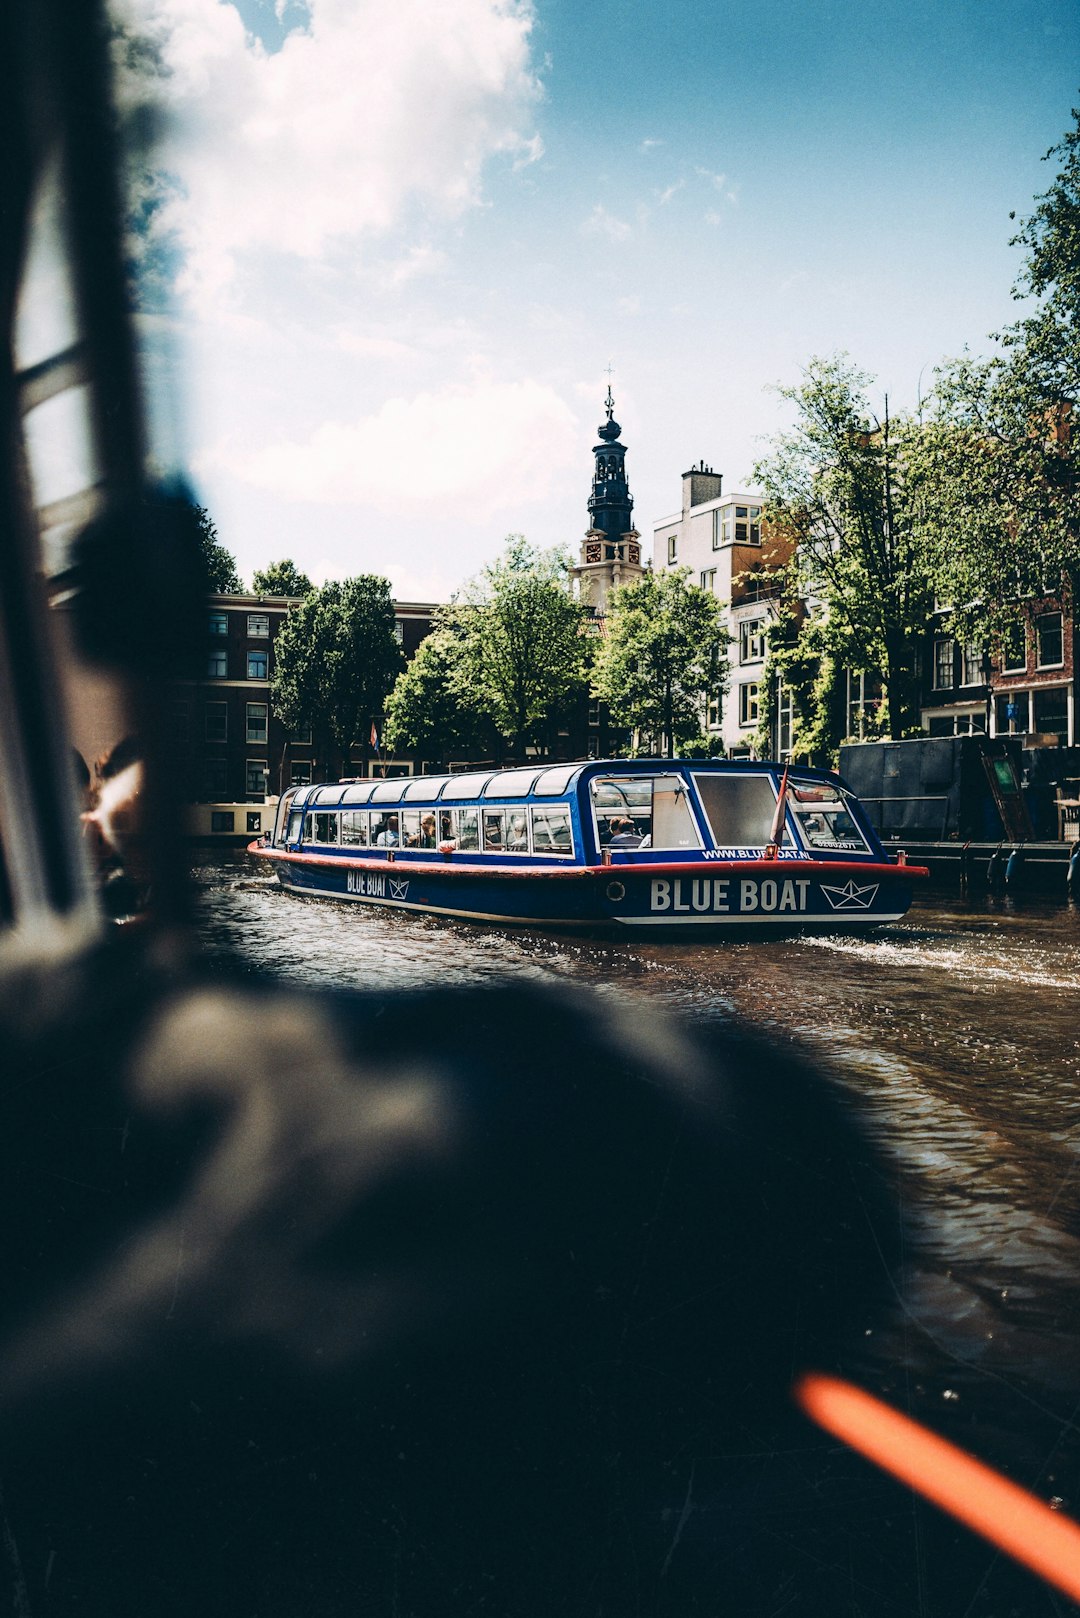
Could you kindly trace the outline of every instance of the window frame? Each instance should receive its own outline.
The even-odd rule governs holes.
[[[245,744],[268,743],[269,721],[269,705],[265,702],[246,702],[245,707]],[[261,733],[253,733],[252,724],[252,710],[262,710],[263,720]]]
[[[1035,615],[1034,620],[1036,655],[1036,670],[1063,669],[1065,662],[1064,616],[1060,609],[1054,610]],[[1059,644],[1060,654],[1056,661],[1043,660],[1043,634],[1039,627],[1044,621],[1057,619],[1057,629],[1056,633]]]

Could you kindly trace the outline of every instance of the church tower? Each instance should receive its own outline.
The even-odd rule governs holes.
[[[606,612],[608,596],[615,586],[631,583],[642,576],[640,537],[632,522],[633,499],[628,488],[625,467],[626,446],[619,442],[621,427],[613,418],[613,398],[609,383],[605,404],[607,418],[597,431],[601,442],[594,446],[595,465],[592,490],[588,503],[590,525],[581,544],[579,563],[570,571],[579,596],[600,617]]]

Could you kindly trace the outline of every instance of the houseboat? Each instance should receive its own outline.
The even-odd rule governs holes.
[[[298,788],[282,796],[272,834],[249,844],[249,853],[273,863],[280,885],[294,893],[482,921],[546,927],[730,935],[860,930],[901,919],[925,870],[886,856],[862,808],[837,775],[759,762],[634,760],[583,762],[477,773],[349,781]]]

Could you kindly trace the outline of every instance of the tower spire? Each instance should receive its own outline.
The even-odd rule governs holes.
[[[605,407],[606,419],[597,430],[599,441],[593,448],[595,464],[591,493],[588,501],[589,527],[582,545],[580,563],[572,570],[583,599],[587,599],[598,613],[604,613],[610,588],[641,576],[640,537],[633,525],[633,498],[628,487],[625,464],[626,446],[620,441],[621,427],[614,417],[614,403],[609,365]]]

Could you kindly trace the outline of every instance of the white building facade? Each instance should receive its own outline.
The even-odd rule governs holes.
[[[762,557],[762,498],[752,493],[722,493],[722,475],[703,463],[682,474],[682,509],[678,514],[662,519],[653,526],[653,568],[690,568],[690,582],[710,591],[725,603],[725,619],[732,638],[728,650],[729,678],[726,697],[716,694],[707,705],[706,729],[717,755],[748,756],[765,696],[763,681],[767,628],[776,610],[776,592],[767,579],[746,580],[745,574],[766,572],[777,564],[773,556]]]

